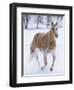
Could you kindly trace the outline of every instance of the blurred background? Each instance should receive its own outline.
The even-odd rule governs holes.
[[[51,24],[52,21],[55,25],[56,22],[58,22],[58,26],[61,27],[63,27],[63,23],[62,25],[63,19],[63,15],[50,15],[52,14],[48,15],[36,15],[26,14],[22,14],[23,26],[24,29],[36,29],[49,28],[49,27]]]

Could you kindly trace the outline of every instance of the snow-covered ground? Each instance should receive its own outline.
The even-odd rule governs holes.
[[[47,56],[48,64],[43,71],[42,69],[41,71],[41,67],[44,65],[43,60],[43,54],[40,52],[37,53],[39,54],[38,57],[39,55],[40,68],[35,57],[31,60],[30,59],[30,48],[32,40],[35,34],[39,32],[46,32],[50,29],[45,28],[47,29],[43,29],[31,30],[24,30],[24,46],[23,44],[24,48],[24,51],[23,49],[24,53],[24,76],[38,76],[42,75],[40,76],[45,75],[64,75],[64,68],[65,70],[64,65],[65,65],[64,62],[64,29],[63,28],[59,28],[58,31],[58,33],[59,37],[55,40],[57,41],[56,54],[56,58],[53,70],[51,73],[50,68],[50,67],[52,63],[52,58],[51,54],[48,54]]]

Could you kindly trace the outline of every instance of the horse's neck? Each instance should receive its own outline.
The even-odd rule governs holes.
[[[52,30],[51,29],[48,33],[49,40],[50,39],[55,39],[55,38],[54,34]]]
[[[55,37],[53,31],[49,31],[48,34],[48,48],[51,49],[55,48],[56,46],[56,42]]]
[[[54,38],[55,36],[54,37],[54,33],[51,29],[48,33],[48,35],[50,38]]]

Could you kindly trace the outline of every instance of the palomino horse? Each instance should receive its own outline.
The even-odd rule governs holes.
[[[37,48],[41,51],[43,52],[44,61],[45,67],[47,64],[47,54],[50,53],[52,54],[53,60],[51,67],[50,66],[50,71],[54,70],[53,69],[54,64],[56,56],[55,58],[55,56],[56,42],[56,37],[58,37],[58,34],[57,23],[55,24],[54,25],[52,21],[51,26],[50,31],[49,31],[46,33],[37,33],[34,37],[32,41],[31,48],[31,56],[33,56],[33,55],[36,51]],[[38,61],[38,58],[37,54],[35,54],[37,59]],[[44,69],[44,67],[40,68],[43,69]],[[38,62],[38,63],[39,63],[40,62]]]

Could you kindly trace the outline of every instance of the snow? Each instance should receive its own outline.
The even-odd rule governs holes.
[[[64,75],[64,71],[65,67],[64,65],[65,65],[64,61],[65,63],[64,58],[64,29],[60,27],[59,27],[58,31],[58,35],[59,35],[57,39],[56,38],[57,43],[56,52],[56,58],[53,70],[51,73],[50,68],[50,67],[52,63],[52,58],[51,54],[49,54],[47,55],[47,59],[48,63],[44,70],[41,70],[41,67],[44,66],[44,61],[43,63],[44,58],[43,60],[43,55],[39,50],[38,54],[40,65],[41,66],[38,65],[37,60],[35,57],[31,60],[30,57],[30,48],[32,40],[35,34],[39,32],[46,32],[51,29],[46,28],[42,29],[28,30],[24,30],[24,46],[23,44],[24,48],[24,76],[41,76],[39,75],[43,76],[42,75],[48,76],[46,75]]]

